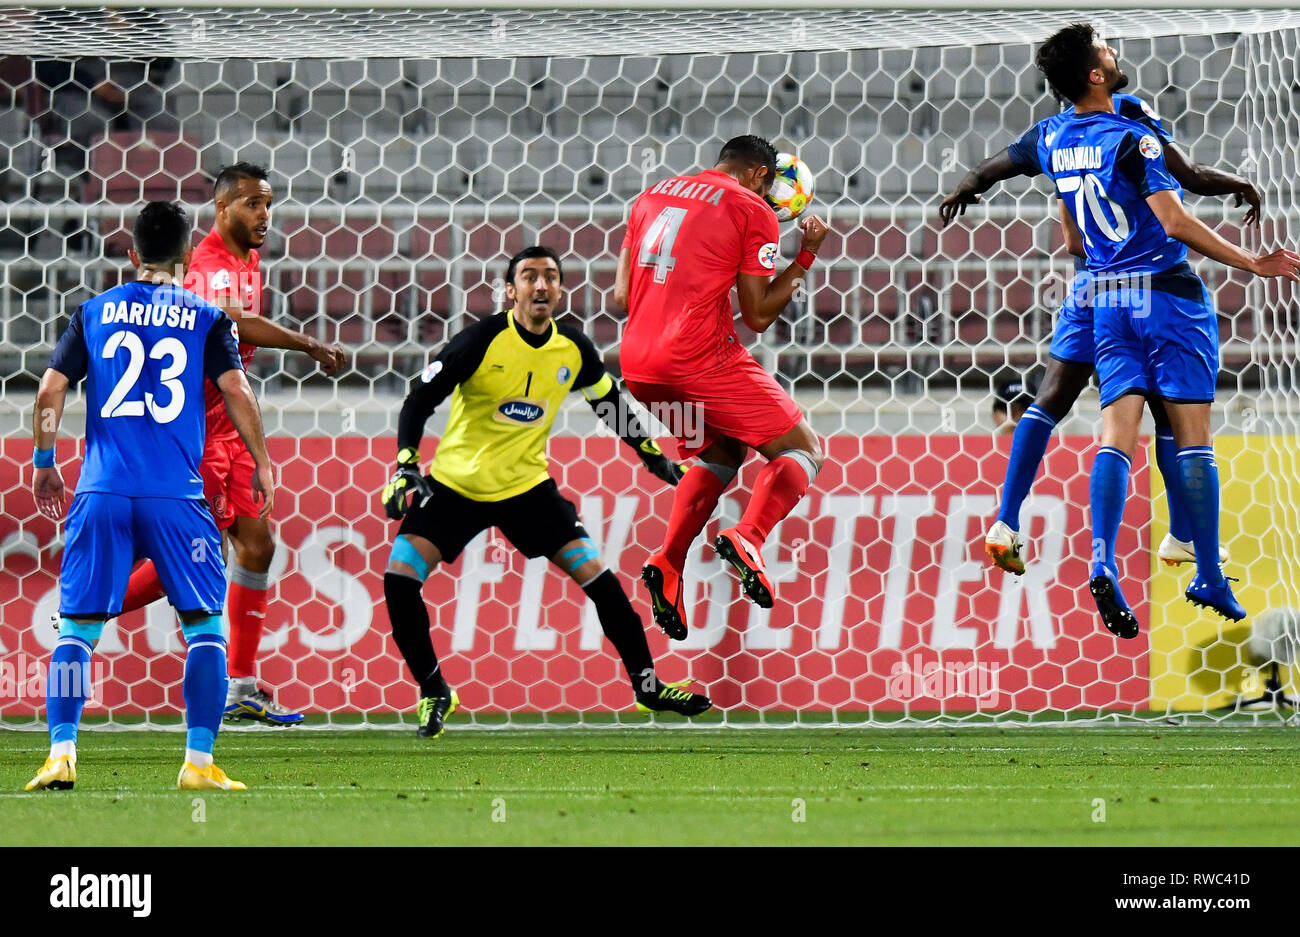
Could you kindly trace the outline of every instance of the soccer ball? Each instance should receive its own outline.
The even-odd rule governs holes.
[[[797,218],[805,209],[811,200],[814,192],[814,177],[807,164],[794,155],[787,153],[780,153],[777,157],[776,176],[766,198],[777,214],[779,221],[788,221]]]

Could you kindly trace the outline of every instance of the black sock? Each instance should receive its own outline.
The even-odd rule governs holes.
[[[595,605],[603,631],[618,653],[636,692],[655,692],[659,687],[654,675],[653,663],[641,620],[632,607],[622,586],[613,572],[607,569],[582,588]]]
[[[447,685],[441,674],[431,638],[428,612],[422,596],[422,583],[412,578],[387,572],[384,577],[384,592],[394,639],[412,675],[420,685],[421,697],[439,696],[445,692]]]

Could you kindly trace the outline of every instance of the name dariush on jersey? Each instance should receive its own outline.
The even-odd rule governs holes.
[[[108,325],[120,323],[144,326],[150,325],[193,330],[197,323],[197,310],[176,305],[161,306],[124,301],[118,302],[111,301],[104,304],[101,315],[101,324]]]
[[[1052,150],[1052,173],[1065,172],[1076,170],[1102,168],[1102,146],[1079,146]]]
[[[692,182],[687,178],[674,177],[661,181],[649,190],[650,194],[663,194],[683,198],[689,198],[704,201],[716,206],[720,203],[725,191],[722,187],[699,182]]]

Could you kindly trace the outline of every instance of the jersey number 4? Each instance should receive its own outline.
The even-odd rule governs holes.
[[[143,372],[146,355],[142,341],[136,333],[123,330],[109,336],[102,354],[102,358],[114,358],[121,349],[125,349],[129,357],[126,369],[101,409],[100,418],[143,416],[147,410],[157,423],[169,423],[179,416],[184,406],[185,394],[181,381],[176,379],[184,372],[187,362],[187,352],[183,342],[173,337],[163,338],[154,345],[148,355],[149,359],[171,358],[170,364],[163,368],[159,378],[170,395],[170,401],[164,406],[158,406],[153,394],[146,391],[142,399],[126,400]]]
[[[664,208],[647,230],[642,239],[638,256],[638,265],[654,268],[654,282],[664,284],[675,265],[675,259],[671,254],[679,229],[687,214],[687,209],[675,207]]]
[[[1110,200],[1100,180],[1092,174],[1086,173],[1080,176],[1067,176],[1056,179],[1058,188],[1062,196],[1074,194],[1074,216],[1085,238],[1091,243],[1089,228],[1094,228],[1112,242],[1121,242],[1129,237],[1130,229],[1129,221],[1121,206]],[[1091,225],[1085,223],[1085,214],[1093,220]],[[1103,204],[1107,207],[1114,220],[1113,225]]]

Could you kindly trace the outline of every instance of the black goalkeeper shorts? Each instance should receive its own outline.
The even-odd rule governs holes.
[[[526,558],[553,557],[571,541],[590,537],[580,521],[576,507],[562,495],[553,479],[549,479],[521,494],[499,501],[477,501],[466,497],[428,476],[434,494],[422,505],[416,499],[403,518],[399,533],[426,538],[436,546],[444,562],[453,562],[472,539],[484,530],[495,526]]]

